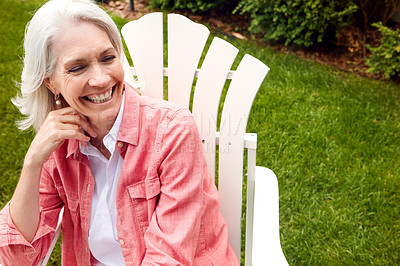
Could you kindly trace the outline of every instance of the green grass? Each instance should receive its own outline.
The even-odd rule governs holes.
[[[18,111],[10,102],[11,97],[15,96],[17,90],[14,83],[19,80],[22,65],[20,59],[23,51],[22,42],[25,24],[31,16],[30,13],[37,5],[28,1],[14,1],[6,0],[0,2],[0,38],[0,113],[1,117],[0,126],[0,137],[1,135],[0,148],[3,154],[0,163],[0,205],[2,206],[10,199],[18,179],[25,152],[29,146],[32,136],[31,134],[23,133],[19,132],[14,125],[18,115]]]
[[[400,171],[398,166],[400,159],[400,85],[357,77],[295,56],[276,52],[269,48],[252,42],[229,39],[241,52],[239,56],[248,53],[258,58],[272,69],[262,85],[253,105],[248,125],[248,131],[258,133],[257,164],[273,169],[279,179],[281,240],[282,248],[290,265],[396,265],[400,260]],[[39,1],[0,1],[0,18],[2,26],[0,30],[0,114],[2,118],[0,124],[0,148],[3,153],[0,163],[0,207],[4,206],[11,197],[16,184],[25,153],[33,136],[29,133],[20,133],[13,123],[20,116],[9,100],[17,92],[13,81],[18,81],[21,71],[22,39],[25,25]],[[118,19],[118,24],[124,24],[123,20]],[[57,256],[53,260],[56,264]]]
[[[273,52],[269,49],[238,42],[237,46],[269,65],[271,69],[254,103],[247,130],[258,133],[259,145],[257,163],[271,168],[278,176],[280,192],[280,217],[282,246],[289,263],[296,265],[300,264],[323,265],[393,265],[400,260],[399,241],[400,237],[399,208],[400,177],[398,168],[400,143],[399,138],[400,127],[399,112],[400,86],[389,83],[359,78],[339,72],[334,69],[288,55]]]

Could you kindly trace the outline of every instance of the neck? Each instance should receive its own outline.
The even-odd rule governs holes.
[[[104,145],[103,141],[104,137],[108,134],[112,127],[114,123],[114,121],[105,121],[102,123],[97,123],[95,124],[91,123],[95,132],[96,132],[97,136],[96,138],[91,138],[90,143],[95,147],[108,159],[109,159],[111,155],[109,151]]]
[[[104,136],[106,136],[109,132],[113,126],[116,118],[115,116],[113,119],[99,119],[98,117],[96,118],[89,118],[89,122],[96,133],[97,135],[97,139],[101,141],[103,140]]]

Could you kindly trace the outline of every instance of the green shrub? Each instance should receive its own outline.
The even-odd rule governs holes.
[[[372,24],[372,25],[378,28],[382,35],[380,42],[380,46],[376,47],[367,46],[370,51],[372,52],[371,57],[366,60],[366,62],[369,67],[368,71],[371,73],[383,73],[386,79],[394,78],[395,80],[400,78],[400,30],[392,30],[389,28],[384,26],[381,22]]]
[[[308,47],[312,45],[336,38],[336,34],[344,27],[350,24],[350,20],[353,13],[357,10],[357,6],[351,1],[345,0],[241,0],[239,6],[234,12],[248,13],[251,18],[251,22],[250,31],[254,33],[261,33],[266,40],[273,41],[280,41],[285,43],[285,45],[293,44]]]
[[[158,8],[162,10],[182,10],[187,9],[194,13],[205,13],[211,11],[209,10],[214,10],[220,12],[226,12],[231,13],[238,4],[240,0],[150,0],[149,5],[154,8]]]

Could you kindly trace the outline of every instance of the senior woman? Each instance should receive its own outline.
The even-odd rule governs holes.
[[[33,126],[37,133],[26,154],[19,181],[11,201],[0,211],[0,262],[4,265],[36,265],[45,255],[50,245],[61,207],[65,208],[62,225],[63,230],[62,261],[64,265],[237,265],[238,260],[229,244],[226,225],[219,211],[217,190],[207,170],[197,129],[189,110],[171,104],[138,95],[134,89],[124,82],[124,73],[121,63],[122,44],[119,32],[110,17],[94,3],[83,0],[52,0],[43,5],[36,13],[27,26],[24,45],[25,52],[20,95],[13,102],[27,118],[19,123],[21,130]]]

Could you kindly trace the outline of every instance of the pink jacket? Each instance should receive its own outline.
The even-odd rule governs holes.
[[[116,148],[123,158],[124,162],[117,189],[117,227],[119,239],[126,265],[239,265],[238,259],[228,243],[227,227],[219,211],[218,193],[212,179],[208,173],[197,128],[190,112],[166,102],[154,100],[137,94],[132,88],[126,86],[125,108]],[[62,225],[63,232],[62,255],[62,265],[90,265],[90,253],[88,243],[88,236],[91,202],[94,184],[87,157],[81,154],[76,140],[67,140],[59,149],[55,151],[43,167],[41,180],[40,195],[41,214],[39,228],[32,243],[27,242],[13,224],[9,214],[9,204],[0,213],[0,262],[4,265],[35,265],[44,257],[52,238],[60,209],[65,205],[65,210]]]

